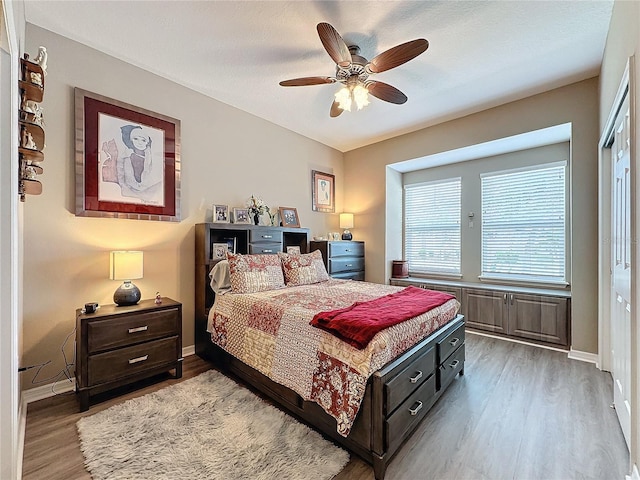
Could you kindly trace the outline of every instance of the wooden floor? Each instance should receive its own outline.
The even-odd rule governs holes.
[[[614,412],[609,406],[612,401],[612,384],[610,375],[597,370],[593,365],[568,359],[567,354],[470,334],[467,338],[467,358],[464,377],[458,377],[389,465],[386,476],[387,480],[444,479],[488,479],[565,480],[570,479],[623,480],[628,468],[628,452]],[[22,477],[26,480],[78,480],[91,478],[84,468],[75,425],[79,418],[95,413],[130,398],[151,392],[178,381],[167,378],[118,397],[106,399],[80,414],[74,394],[70,393],[32,403],[28,407]],[[335,480],[370,480],[374,479],[371,467],[352,455],[352,459]],[[185,358],[183,380],[208,370],[212,366],[195,356]]]

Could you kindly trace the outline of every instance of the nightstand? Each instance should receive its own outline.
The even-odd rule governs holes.
[[[364,241],[310,241],[310,251],[319,250],[321,251],[325,265],[330,276],[334,278],[360,280],[364,280],[365,274]]]
[[[175,368],[175,378],[182,377],[182,304],[164,296],[161,304],[155,304],[154,299],[144,300],[133,306],[104,305],[94,313],[84,314],[81,309],[76,310],[76,391],[80,397],[80,411],[86,411],[89,407],[90,396],[158,374]]]

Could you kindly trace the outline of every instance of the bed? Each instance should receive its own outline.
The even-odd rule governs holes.
[[[310,284],[304,281],[255,291],[214,295],[209,274],[217,263],[210,251],[219,234],[220,227],[212,224],[198,224],[196,231],[196,352],[249,384],[316,429],[373,465],[376,480],[383,480],[389,461],[457,375],[464,373],[464,319],[457,312],[457,301],[449,300],[426,313],[376,333],[364,348],[356,348],[324,330],[310,326],[308,321],[319,311],[340,309],[356,300],[363,302],[402,291],[398,287],[332,279]],[[286,249],[286,242],[293,242],[303,254],[307,252],[306,232],[296,229],[291,232],[283,231],[279,250]],[[299,362],[293,367],[283,359],[283,351]],[[269,255],[269,262],[275,266],[276,255]],[[319,372],[319,364],[329,368]],[[257,309],[259,314],[246,314]],[[251,252],[248,241],[246,252]]]

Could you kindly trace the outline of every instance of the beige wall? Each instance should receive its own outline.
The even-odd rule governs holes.
[[[421,157],[561,124],[572,123],[570,174],[571,181],[572,229],[572,348],[576,350],[595,353],[597,348],[597,169],[598,115],[598,78],[593,78],[547,92],[355,150],[345,153],[345,208],[356,213],[354,238],[366,241],[366,269],[367,281],[386,282],[389,275],[390,261],[398,258],[399,228],[395,225],[400,217],[396,211],[402,206],[397,193],[387,199],[387,165],[397,162]],[[395,235],[390,235],[385,229],[394,229]],[[398,184],[395,175],[392,182]]]
[[[42,196],[28,197],[24,210],[24,353],[22,365],[53,361],[41,372],[40,379],[56,374],[64,367],[60,347],[75,325],[75,310],[88,301],[112,304],[112,296],[119,282],[108,280],[108,251],[112,249],[139,249],[144,251],[144,278],[135,282],[141,289],[143,298],[151,298],[158,291],[183,303],[183,346],[193,345],[194,287],[194,224],[211,220],[211,204],[218,202],[240,207],[251,194],[260,195],[271,207],[288,206],[297,207],[302,226],[310,228],[312,236],[338,230],[338,216],[311,211],[311,169],[336,174],[337,211],[343,211],[343,154],[323,145],[77,43],[32,25],[27,25],[27,52],[35,53],[40,44],[48,49],[48,71],[44,101],[46,141]],[[76,217],[74,213],[74,86],[181,120],[182,162],[182,221],[178,223]],[[23,375],[23,388],[30,388],[31,374]],[[71,341],[65,350],[69,356],[73,353]]]
[[[630,464],[636,466],[640,465],[640,368],[640,329],[638,323],[640,317],[638,263],[640,256],[640,242],[638,242],[638,228],[640,228],[640,213],[638,191],[640,183],[640,162],[638,156],[640,140],[640,64],[640,2],[617,0],[614,4],[600,75],[601,80],[600,97],[600,130],[604,129],[609,115],[629,57],[635,54],[635,70],[630,72],[630,76],[635,78],[636,91],[630,107],[635,114],[634,140],[631,146],[632,157],[631,164],[635,174],[632,181],[632,202],[635,194],[635,201],[632,205],[633,224],[632,229],[632,243],[634,247],[632,255],[632,274],[631,285],[632,289],[631,344],[631,390],[629,399],[631,403],[631,427]],[[637,469],[633,478],[639,477]]]

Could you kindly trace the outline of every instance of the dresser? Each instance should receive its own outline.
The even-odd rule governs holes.
[[[310,251],[319,250],[321,251],[325,265],[330,276],[334,278],[359,280],[363,281],[365,277],[365,245],[363,241],[310,241]]]
[[[153,298],[132,306],[104,305],[94,313],[84,313],[80,308],[76,312],[76,388],[80,401],[80,411],[89,409],[90,396],[170,370],[175,368],[175,378],[182,377],[182,304],[164,296],[161,304],[156,304]]]

